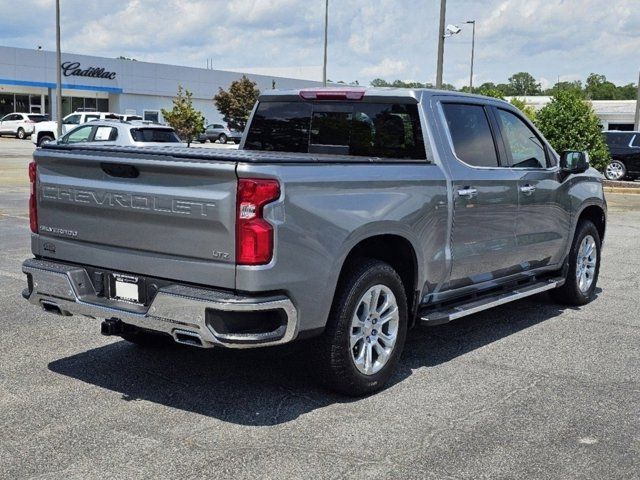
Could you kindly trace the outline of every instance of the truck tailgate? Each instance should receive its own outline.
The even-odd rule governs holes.
[[[236,162],[194,159],[132,151],[126,153],[92,150],[37,149],[34,155],[38,168],[38,212],[39,236],[35,239],[34,252],[46,257],[148,275],[235,289],[235,201],[237,185]]]

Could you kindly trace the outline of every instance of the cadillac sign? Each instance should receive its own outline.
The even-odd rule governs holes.
[[[62,73],[67,77],[74,76],[108,79],[113,81],[116,77],[116,72],[110,72],[100,67],[95,67],[81,68],[81,64],[78,62],[65,62],[61,64]]]

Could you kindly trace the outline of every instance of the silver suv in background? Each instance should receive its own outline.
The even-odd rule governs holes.
[[[122,146],[184,146],[172,127],[158,125],[140,121],[127,122],[108,120],[95,120],[79,126],[65,134],[57,143],[63,145],[69,144],[88,143],[95,146],[101,145]]]
[[[36,124],[42,122],[50,120],[47,115],[39,114],[20,113],[16,112],[4,116],[0,120],[0,135],[9,135],[17,137],[19,139],[25,139],[33,133]]]
[[[216,141],[222,144],[226,144],[229,141],[233,141],[234,143],[239,144],[242,137],[242,132],[230,129],[226,126],[220,123],[216,123],[207,125],[204,132],[199,135],[198,140],[200,143],[204,143],[208,140],[212,143]]]

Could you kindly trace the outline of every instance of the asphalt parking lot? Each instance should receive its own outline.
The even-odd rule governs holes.
[[[99,321],[49,315],[26,303],[19,295],[25,283],[19,264],[30,255],[26,200],[28,193],[26,170],[32,143],[0,138],[0,444],[0,478],[375,478],[621,478],[640,478],[640,239],[640,195],[608,195],[610,214],[597,298],[582,309],[559,307],[544,294],[437,327],[415,329],[411,333],[398,371],[388,389],[368,398],[353,400],[330,394],[314,385],[307,371],[304,344],[294,348],[242,352],[175,347],[160,351],[142,350],[120,340],[99,335]]]

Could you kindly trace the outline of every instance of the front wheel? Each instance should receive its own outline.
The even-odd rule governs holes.
[[[406,336],[408,311],[405,289],[396,271],[388,264],[375,260],[363,260],[349,271],[339,283],[325,332],[317,341],[314,370],[320,382],[331,389],[347,395],[358,396],[369,394],[382,389],[391,376],[402,352]]]
[[[552,291],[553,298],[560,303],[577,306],[589,303],[594,297],[600,267],[601,241],[598,231],[592,221],[581,221],[576,230],[569,256],[567,277],[563,286]]]
[[[617,160],[612,160],[607,166],[604,173],[606,178],[610,180],[616,181],[623,180],[627,174],[626,167],[623,163]]]
[[[226,144],[227,142],[227,136],[224,134],[220,134],[218,139],[220,144]]]
[[[26,138],[26,133],[24,129],[22,128],[18,128],[17,133],[17,135],[16,135],[18,139],[23,140]]]

